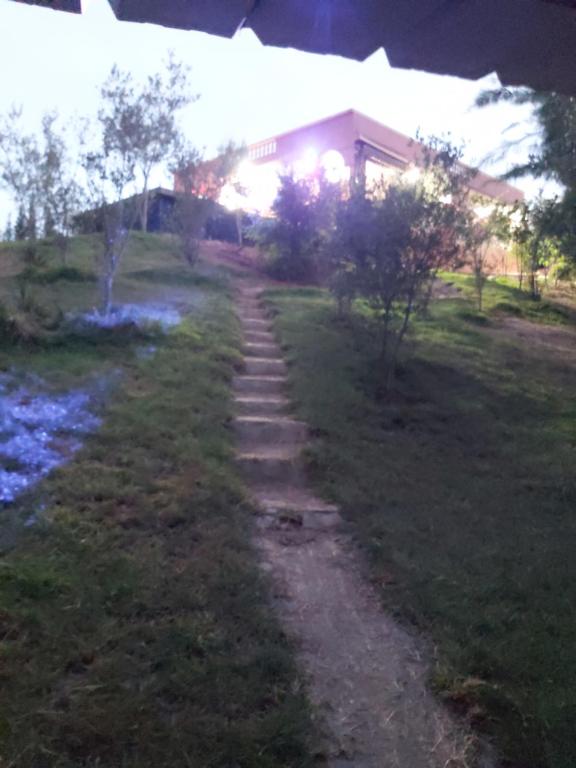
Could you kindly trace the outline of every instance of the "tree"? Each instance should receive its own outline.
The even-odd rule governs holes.
[[[12,241],[14,238],[14,232],[12,224],[12,220],[11,217],[8,217],[5,228],[3,237],[4,241]]]
[[[501,88],[482,92],[475,103],[480,107],[501,103],[532,106],[532,115],[537,125],[537,141],[530,146],[528,160],[524,163],[515,165],[504,177],[509,178],[519,178],[527,175],[556,181],[564,187],[564,194],[544,204],[541,199],[527,218],[535,220],[528,228],[536,232],[552,231],[564,255],[576,263],[576,98],[554,93],[540,93],[527,88]],[[533,296],[538,295],[538,289],[533,278],[535,272],[534,265],[538,260],[537,252],[542,246],[543,240],[541,235],[536,234],[536,240],[525,235],[525,239],[535,250],[528,254],[530,289]],[[523,241],[517,241],[518,247],[522,252]],[[524,136],[525,141],[532,139],[533,135]]]
[[[68,247],[73,225],[74,217],[85,202],[85,194],[76,179],[76,168],[69,151],[70,137],[67,130],[58,125],[58,115],[54,111],[44,114],[42,121],[42,141],[41,162],[38,172],[38,187],[43,209],[43,228],[44,236],[53,238],[60,251],[63,263],[66,264]]]
[[[130,151],[134,160],[134,169],[138,176],[141,199],[140,224],[143,231],[148,231],[149,183],[154,168],[171,156],[179,138],[177,119],[178,112],[200,97],[189,92],[189,69],[170,53],[164,70],[149,76],[143,85],[136,84],[131,74],[114,66],[101,91],[103,103],[99,118],[103,125],[109,149],[116,143],[116,151]]]
[[[501,88],[483,91],[476,100],[476,105],[481,108],[500,103],[505,103],[520,106],[528,105],[532,107],[532,115],[538,127],[538,140],[530,147],[528,160],[524,164],[515,165],[505,176],[509,178],[517,178],[528,175],[556,180],[569,190],[576,191],[576,98],[554,93],[537,92],[525,87],[520,88]],[[532,133],[523,138],[527,140],[534,138]]]
[[[82,156],[81,163],[85,172],[88,196],[93,210],[97,210],[100,214],[102,250],[100,256],[101,290],[101,312],[105,315],[109,314],[112,306],[113,286],[120,261],[128,241],[130,229],[137,219],[137,212],[132,200],[126,198],[129,187],[133,184],[136,161],[129,135],[130,125],[130,113],[126,114],[119,110],[115,115],[115,120],[111,120],[109,116],[101,112],[97,125],[98,132],[91,147]]]
[[[81,201],[80,187],[75,179],[75,172],[68,147],[70,143],[66,129],[58,125],[58,113],[50,112],[43,116],[40,137],[25,132],[21,126],[22,109],[14,109],[0,119],[0,184],[9,192],[18,211],[16,227],[16,239],[35,239],[41,232],[47,237],[57,237],[60,248],[65,248],[70,231],[73,216],[79,208]]]
[[[245,148],[231,142],[220,148],[217,158],[206,163],[197,149],[180,140],[175,147],[172,162],[172,170],[178,178],[178,187],[172,219],[172,227],[179,240],[182,256],[190,266],[195,266],[199,253],[199,244],[207,220],[214,211],[221,192],[224,186],[233,175],[237,167],[245,155]]]
[[[495,241],[505,242],[510,239],[510,218],[501,206],[495,206],[486,218],[477,218],[470,209],[466,230],[465,247],[466,253],[470,255],[473,272],[477,304],[478,312],[483,312],[483,296],[487,278],[486,266],[489,250]]]
[[[529,290],[532,299],[539,299],[541,291],[538,281],[538,270],[548,264],[551,258],[561,258],[561,246],[563,239],[563,227],[558,218],[557,201],[539,198],[533,202],[519,205],[511,229],[511,235],[521,267],[520,280],[520,286],[522,290],[523,276],[527,271]]]
[[[332,240],[333,259],[337,266],[335,281],[337,298],[359,296],[366,300],[374,313],[380,328],[380,359],[386,390],[393,385],[399,352],[415,311],[427,303],[430,293],[430,285],[438,270],[460,261],[469,240],[470,214],[465,205],[465,179],[458,165],[458,153],[437,147],[426,164],[426,171],[418,182],[411,183],[401,179],[389,185],[377,195],[358,190],[340,204]]]
[[[39,169],[41,165],[41,153],[36,136],[24,132],[21,125],[22,109],[14,107],[5,115],[0,116],[0,186],[8,192],[18,210],[17,239],[29,237],[36,228],[36,207],[39,191]]]
[[[18,208],[18,212],[14,228],[14,239],[17,241],[21,241],[26,239],[27,231],[26,213],[23,204],[20,204]]]
[[[297,179],[291,172],[280,176],[280,185],[272,209],[275,217],[266,226],[260,239],[261,244],[270,257],[269,271],[275,278],[300,282],[325,282],[333,271],[330,254],[326,247],[334,227],[337,205],[342,196],[342,190],[339,185],[329,183],[322,175]]]
[[[172,228],[178,239],[182,256],[188,265],[192,267],[196,264],[199,254],[199,246],[203,228],[213,206],[213,200],[208,197],[202,197],[196,194],[199,170],[202,160],[200,152],[194,148],[187,145],[183,145],[177,148],[173,162],[173,170],[178,172],[179,188],[177,196],[175,200],[172,218]]]

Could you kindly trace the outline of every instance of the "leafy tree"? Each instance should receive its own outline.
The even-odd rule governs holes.
[[[216,159],[208,162],[204,161],[201,152],[180,139],[175,148],[172,160],[172,171],[177,175],[178,187],[172,219],[172,228],[178,238],[183,258],[190,266],[194,266],[198,258],[200,241],[207,221],[214,211],[221,191],[245,155],[245,148],[231,142],[221,148]]]
[[[366,300],[377,318],[381,333],[380,359],[387,390],[393,385],[399,352],[415,311],[426,305],[430,295],[430,285],[438,270],[460,261],[470,239],[470,211],[465,205],[465,180],[457,161],[458,153],[447,150],[430,154],[430,162],[426,161],[426,171],[416,183],[399,180],[389,185],[379,194],[367,194],[361,190],[340,204],[332,240],[333,259],[337,266],[332,285],[339,301],[359,296]]]
[[[72,232],[74,218],[85,202],[85,195],[76,178],[76,168],[68,148],[71,142],[68,131],[57,125],[58,117],[56,112],[45,113],[42,122],[42,161],[39,169],[38,188],[43,207],[43,226],[44,236],[53,238],[60,251],[63,263],[66,264],[69,241]]]
[[[8,217],[5,228],[3,238],[6,241],[12,241],[14,238],[14,232],[12,224],[12,218]]]
[[[475,217],[471,209],[468,214],[467,233],[465,240],[465,250],[470,257],[474,278],[478,311],[483,312],[483,296],[487,278],[486,264],[490,247],[497,241],[504,242],[508,241],[510,237],[510,220],[507,212],[500,206],[496,206],[486,218],[482,219]]]
[[[267,232],[265,248],[272,257],[270,273],[278,279],[306,282],[315,279],[313,255],[314,256],[317,235],[313,208],[314,194],[313,182],[309,179],[296,179],[291,173],[281,176],[278,194],[273,206],[274,220]]]
[[[0,116],[0,186],[8,192],[19,212],[19,222],[17,222],[17,238],[25,239],[36,229],[36,204],[39,194],[39,169],[41,165],[41,153],[36,136],[24,132],[21,125],[22,109],[13,107],[7,114]]]
[[[20,204],[18,208],[18,212],[14,228],[14,236],[15,240],[20,241],[24,240],[27,235],[27,223],[25,210],[23,204]]]
[[[556,181],[564,187],[564,193],[559,197],[545,203],[541,199],[523,213],[524,220],[518,235],[517,246],[527,264],[530,281],[530,292],[535,296],[539,293],[535,280],[535,265],[539,262],[541,249],[545,247],[546,233],[552,234],[564,255],[576,263],[576,98],[560,94],[535,92],[527,88],[500,88],[482,92],[475,103],[481,107],[502,103],[531,106],[533,117],[538,127],[538,140],[531,145],[527,162],[513,166],[505,176],[509,178],[517,178],[528,175]],[[526,227],[533,232],[533,236],[526,234]],[[526,135],[525,140],[532,138]]]
[[[506,103],[521,106],[528,105],[532,107],[532,114],[538,126],[538,140],[531,148],[528,159],[525,163],[514,166],[505,176],[509,178],[517,178],[528,175],[556,180],[569,190],[576,191],[576,98],[554,93],[537,92],[527,88],[500,88],[483,91],[476,100],[477,106],[482,107],[502,103]]]
[[[112,306],[114,280],[129,237],[130,227],[137,220],[137,212],[130,200],[126,200],[126,191],[133,180],[134,175],[135,161],[128,144],[107,141],[110,128],[101,123],[100,146],[85,153],[82,159],[82,163],[86,176],[86,183],[92,206],[100,212],[102,225],[101,236],[102,249],[100,255],[101,301],[101,310],[104,315],[109,314]],[[122,131],[121,120],[118,125],[118,132]]]
[[[114,66],[101,91],[103,104],[99,117],[104,129],[106,142],[110,150],[130,153],[134,160],[134,169],[138,176],[141,198],[140,222],[142,230],[147,231],[149,199],[148,191],[151,174],[155,168],[173,154],[173,150],[179,139],[177,113],[200,97],[190,93],[189,78],[189,69],[170,53],[163,70],[149,76],[144,84],[140,85],[135,82],[131,74]]]
[[[298,179],[289,173],[280,177],[280,186],[273,207],[274,219],[267,224],[260,242],[271,258],[269,272],[278,279],[299,282],[325,281],[332,271],[330,252],[325,249],[334,226],[337,204],[343,195],[339,186],[331,184],[321,177],[313,177]]]
[[[539,198],[532,203],[519,205],[514,219],[514,223],[511,229],[511,234],[517,257],[521,267],[520,276],[520,288],[523,288],[523,278],[526,272],[528,279],[529,292],[532,298],[537,300],[540,296],[540,286],[538,282],[538,270],[550,264],[550,262],[560,257],[563,237],[563,227],[559,223],[557,201]]]
[[[172,220],[172,228],[178,239],[182,256],[188,265],[192,267],[196,264],[199,254],[199,247],[203,228],[213,206],[212,198],[197,196],[196,191],[202,159],[200,152],[191,146],[182,146],[177,149],[173,162],[173,169],[178,172],[180,187],[174,205]]]
[[[21,126],[22,109],[13,109],[0,120],[0,183],[9,192],[18,210],[18,217],[16,225],[16,239],[35,239],[40,232],[49,237],[57,236],[60,247],[65,248],[70,231],[73,215],[81,205],[81,190],[75,179],[75,172],[68,147],[70,142],[66,129],[58,125],[58,117],[56,112],[46,113],[42,119],[42,129],[39,137],[25,132]]]

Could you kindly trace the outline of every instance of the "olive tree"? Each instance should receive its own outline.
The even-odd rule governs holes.
[[[142,230],[146,231],[148,226],[149,186],[151,175],[157,166],[167,163],[180,139],[180,132],[177,120],[179,112],[200,97],[190,91],[189,68],[179,61],[170,53],[162,70],[149,76],[144,83],[137,83],[131,74],[114,65],[101,90],[102,102],[99,118],[104,127],[109,145],[114,145],[118,151],[129,151],[133,158],[135,179],[141,202],[139,219]]]

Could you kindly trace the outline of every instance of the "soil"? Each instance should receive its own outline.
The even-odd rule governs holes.
[[[543,352],[563,362],[576,363],[576,332],[573,328],[535,323],[522,318],[509,317],[502,320],[498,327],[491,329],[492,333],[503,334],[514,339],[518,339],[534,347],[538,347]]]

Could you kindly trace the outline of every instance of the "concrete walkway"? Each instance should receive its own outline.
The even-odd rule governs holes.
[[[237,458],[258,509],[258,541],[263,567],[272,577],[278,611],[288,634],[296,641],[320,735],[319,759],[331,768],[456,768],[475,765],[491,766],[495,764],[468,729],[454,720],[426,688],[428,667],[420,642],[381,610],[377,597],[363,576],[362,568],[336,508],[316,497],[308,486],[298,457],[307,441],[307,425],[291,417],[286,366],[259,297],[263,286],[245,283],[238,291],[238,311],[244,333],[245,370],[233,380],[236,408]]]

